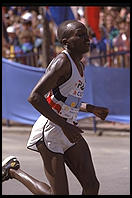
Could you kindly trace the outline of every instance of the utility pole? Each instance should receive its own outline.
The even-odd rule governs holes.
[[[46,18],[46,7],[40,7],[40,12],[42,16],[43,31],[43,35],[42,50],[42,67],[46,68],[48,65],[50,61],[50,37],[49,24],[48,20]]]

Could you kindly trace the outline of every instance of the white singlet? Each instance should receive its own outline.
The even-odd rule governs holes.
[[[68,122],[72,124],[76,122],[77,114],[78,114],[81,103],[81,97],[82,99],[85,84],[85,80],[84,75],[82,77],[80,74],[77,68],[77,67],[69,54],[65,49],[62,53],[65,53],[69,59],[71,64],[72,69],[72,73],[70,78],[64,83],[58,87],[56,88],[51,90],[46,98],[47,101],[54,111],[62,117],[66,118]],[[63,155],[65,151],[73,145],[76,143],[71,143],[65,135],[60,127],[49,120],[44,116],[42,114],[38,119],[33,126],[27,145],[27,148],[32,150],[37,151],[36,143],[40,140],[44,141],[45,144],[49,150],[58,153],[62,153]]]

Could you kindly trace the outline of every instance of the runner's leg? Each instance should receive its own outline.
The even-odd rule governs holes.
[[[20,168],[17,170],[11,169],[10,168],[9,173],[11,177],[16,179],[26,186],[33,194],[40,195],[52,195],[50,194],[59,195],[67,195],[69,194],[68,190],[68,186],[66,173],[65,168],[63,156],[62,154],[57,154],[50,151],[47,148],[43,143],[38,143],[40,144],[37,144],[38,151],[39,151],[41,156],[43,160],[45,171],[47,177],[51,186],[51,187],[46,184],[47,183],[41,182],[39,181],[34,178],[20,169]]]
[[[34,178],[20,169],[17,170],[11,169],[9,171],[11,177],[16,179],[26,186],[33,194],[40,195],[47,195],[51,194],[51,189],[46,183],[42,182],[39,181]]]
[[[83,189],[83,191],[82,193],[86,195],[97,195],[99,190],[99,183],[96,176],[92,160],[90,150],[86,141],[85,141],[83,137],[79,142],[67,150],[64,154],[64,158],[67,165],[79,181]]]
[[[64,161],[63,155],[58,153],[55,153],[51,151],[45,146],[43,142],[41,142],[41,143],[37,145],[38,151],[39,151],[41,156],[43,160],[45,173],[49,182],[51,186],[51,194],[56,195],[69,195],[68,184],[67,178]]]

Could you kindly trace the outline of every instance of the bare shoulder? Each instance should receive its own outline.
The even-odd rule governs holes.
[[[62,72],[62,75],[64,73],[65,74],[70,71],[70,62],[66,55],[63,53],[61,53],[57,55],[51,62],[47,68],[47,72],[52,71],[50,70],[54,71],[58,71]]]
[[[68,79],[71,74],[71,70],[70,63],[66,55],[61,53],[57,57],[52,60],[43,76],[41,78],[36,85],[33,90],[33,94],[34,92],[38,92],[42,95],[44,95],[46,94],[52,89],[62,84]]]
[[[63,53],[60,54],[53,59],[49,65],[46,72],[45,76],[49,76],[51,78],[56,80],[56,86],[58,86],[62,84],[67,81],[70,77],[72,72],[71,65],[71,64],[67,56]]]

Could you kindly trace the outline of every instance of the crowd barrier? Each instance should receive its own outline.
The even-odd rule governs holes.
[[[119,51],[107,54],[101,54],[101,53],[97,56],[87,56],[86,58],[86,62],[90,63],[88,64],[93,64],[97,61],[99,65],[104,66],[115,67],[119,67],[119,68],[123,67],[128,68],[130,67],[130,51],[128,50],[126,51]],[[40,54],[42,55],[39,51],[37,52],[31,52],[24,54],[15,54],[17,55],[12,54],[8,57],[6,58],[19,63],[36,67],[40,67],[39,59]]]
[[[39,67],[39,61],[38,63],[39,57],[38,53],[34,52],[29,52],[25,54],[17,54],[15,55],[13,54],[6,58],[9,60],[13,61],[17,63],[20,63],[26,65],[34,66],[35,67]]]
[[[87,59],[87,60],[89,63],[90,64],[95,64],[92,62],[97,60],[98,64],[101,65],[106,65],[110,67],[121,67],[125,68],[125,67],[129,68],[130,66],[130,51],[128,50],[126,51],[119,51],[107,54],[105,54],[101,55],[101,54],[97,56],[89,56]]]
[[[110,112],[106,120],[117,122],[128,123],[130,122],[130,70],[127,68],[112,68],[96,67],[92,65],[88,65],[85,69],[86,83],[85,91],[83,96],[82,101],[92,104],[100,106],[109,107]],[[32,125],[40,115],[38,111],[34,109],[30,103],[27,100],[31,91],[35,85],[44,73],[46,69],[42,68],[38,68],[17,63],[8,60],[2,57],[2,118],[8,120],[12,120],[18,122]],[[83,119],[89,117],[94,117],[94,114],[79,112],[78,116],[78,120]]]

